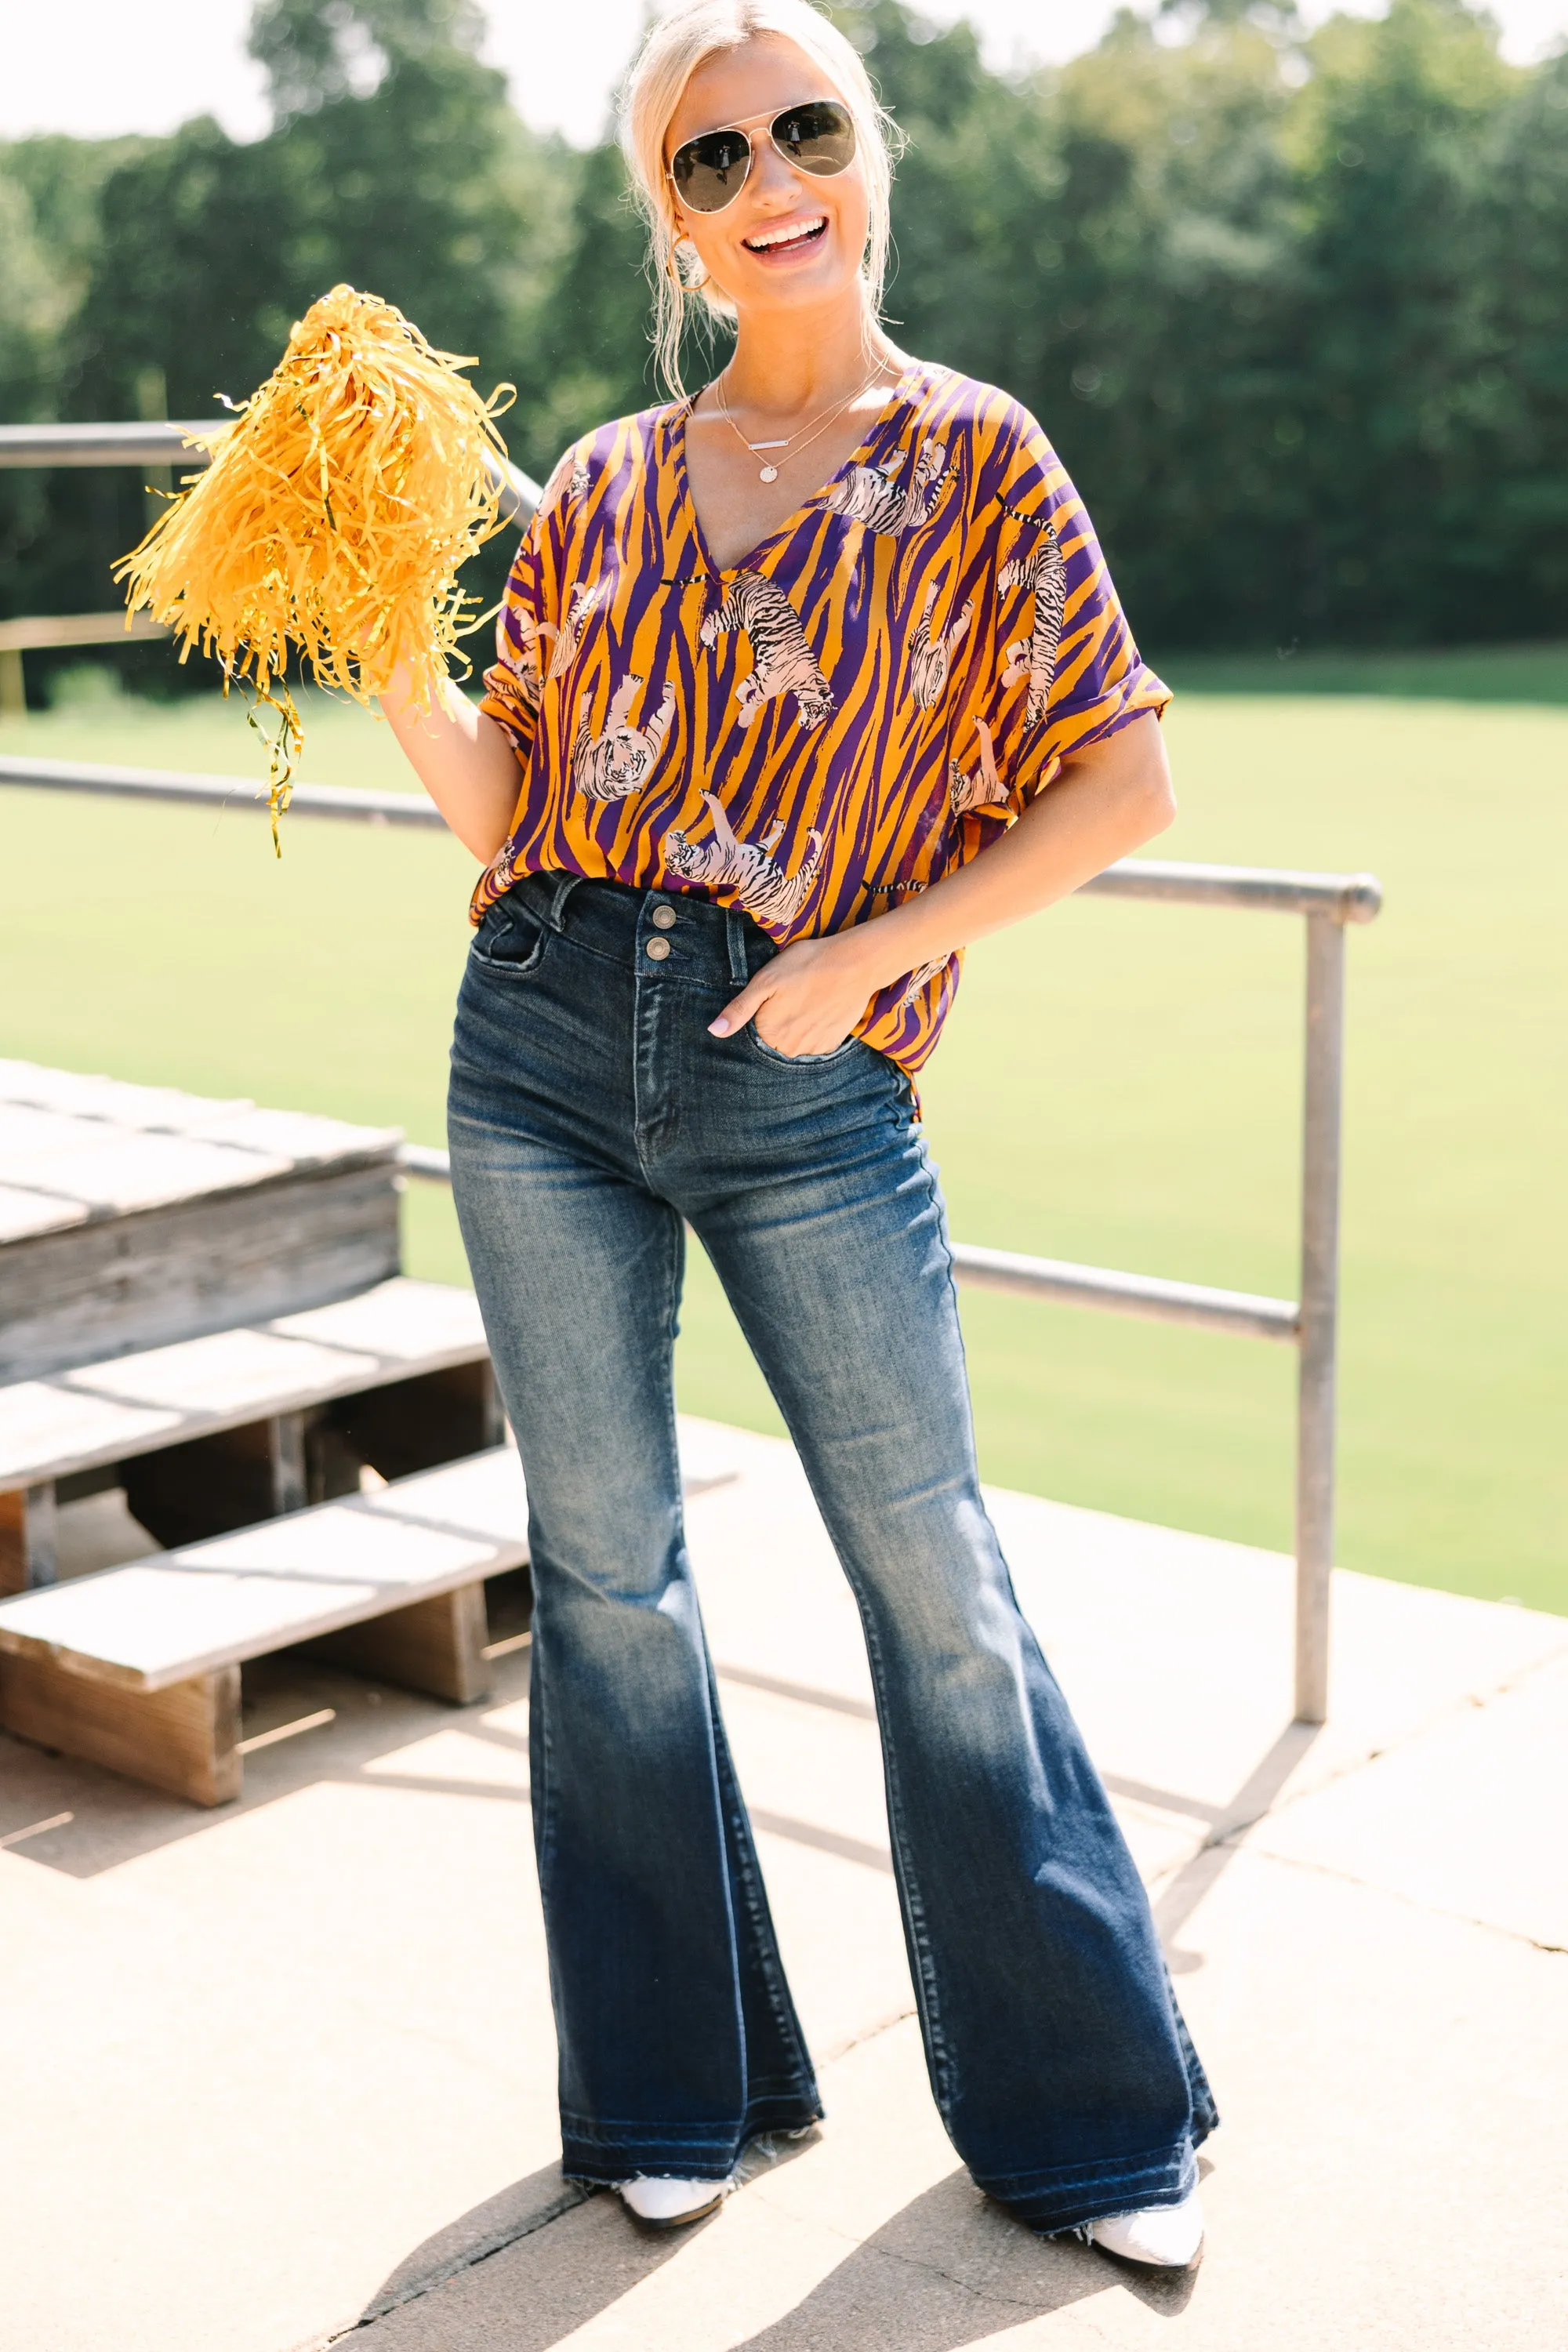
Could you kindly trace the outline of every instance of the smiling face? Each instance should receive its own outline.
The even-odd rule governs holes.
[[[768,135],[768,123],[785,109],[814,100],[840,97],[822,68],[784,37],[761,36],[736,48],[716,54],[692,73],[666,133],[665,165],[685,141],[717,129],[744,124],[752,145],[752,165],[738,197],[720,214],[703,214],[675,205],[679,233],[697,251],[715,290],[728,297],[742,318],[769,311],[831,308],[861,300],[859,273],[869,226],[869,203],[859,152],[843,172],[823,178],[805,173],[786,162]]]

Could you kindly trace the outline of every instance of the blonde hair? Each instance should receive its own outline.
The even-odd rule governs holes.
[[[648,269],[654,293],[653,340],[659,375],[677,398],[684,396],[679,357],[691,303],[700,302],[710,317],[733,320],[735,307],[713,284],[680,231],[663,149],[668,127],[692,74],[710,58],[767,34],[788,39],[823,68],[851,113],[868,198],[869,227],[860,273],[868,322],[879,320],[889,253],[892,164],[902,142],[897,126],[878,99],[860,55],[844,34],[808,0],[679,0],[651,28],[623,87],[620,112],[621,143],[648,234]]]

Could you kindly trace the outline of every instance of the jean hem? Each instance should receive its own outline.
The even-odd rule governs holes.
[[[1192,2139],[1187,2136],[1168,2149],[1145,2152],[1110,2163],[1054,2168],[1035,2173],[989,2177],[974,2172],[977,2186],[1022,2222],[1047,2234],[1071,2229],[1096,2220],[1180,2204],[1196,2185],[1197,2171]]]
[[[614,2185],[636,2177],[726,2180],[732,2175],[747,2145],[771,2133],[805,2130],[822,2119],[824,2111],[819,2100],[781,2096],[754,2100],[739,2128],[708,2126],[620,2126],[603,2128],[563,2118],[562,2169],[568,2178],[594,2186]]]

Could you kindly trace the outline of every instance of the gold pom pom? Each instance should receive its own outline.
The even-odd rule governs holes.
[[[339,284],[296,324],[279,368],[230,420],[186,437],[212,458],[116,570],[132,612],[143,606],[179,639],[183,661],[195,644],[222,663],[226,680],[249,680],[259,705],[279,714],[268,779],[274,844],[303,737],[284,681],[291,645],[320,684],[368,704],[406,664],[416,707],[426,711],[452,656],[467,667],[458,640],[479,623],[457,584],[457,570],[495,532],[507,452],[494,423],[516,394],[504,384],[486,402],[459,372],[476,362],[435,350],[395,306]]]

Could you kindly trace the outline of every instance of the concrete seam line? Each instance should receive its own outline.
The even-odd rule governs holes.
[[[1248,1858],[1322,1876],[1376,1894],[1428,1916],[1445,1918],[1514,1942],[1550,1957],[1568,1957],[1568,1946],[1537,1937],[1521,1929],[1510,1927],[1474,1915],[1433,1903],[1330,1864],[1270,1853],[1265,1848],[1248,1848]]]
[[[353,2333],[367,2330],[398,2309],[430,2294],[440,2285],[559,2220],[588,2200],[595,2192],[570,2183],[557,2199],[516,2227],[495,2232],[410,2284],[400,2294],[374,2303],[347,2327],[331,2336],[317,2340],[322,2348],[346,2341]]]
[[[868,2044],[896,2026],[914,2018],[916,2011],[912,2004],[887,2015],[863,2029],[854,2032],[826,2052],[818,2063],[824,2068],[836,2063],[854,2051]]]
[[[888,2248],[874,2245],[868,2240],[856,2241],[859,2252],[957,2286],[978,2301],[1009,2310],[1023,2310],[1037,2315],[1043,2315],[1037,2298],[1022,2299],[1005,2294],[946,2270],[939,2264],[898,2253]],[[1049,2242],[1059,2237],[1070,2239],[1070,2232],[1049,2233]]]
[[[1277,1816],[1365,1770],[1373,1764],[1399,1754],[1467,1712],[1482,1712],[1524,1687],[1536,1675],[1568,1661],[1567,1644],[1527,1664],[1508,1678],[1481,1693],[1467,1693],[1450,1701],[1384,1747],[1370,1748],[1343,1761],[1320,1780],[1307,1781],[1294,1790],[1287,1786],[1275,1800],[1243,1818],[1222,1818],[1194,1849],[1193,1857],[1207,1850],[1231,1845],[1264,1821]]]

